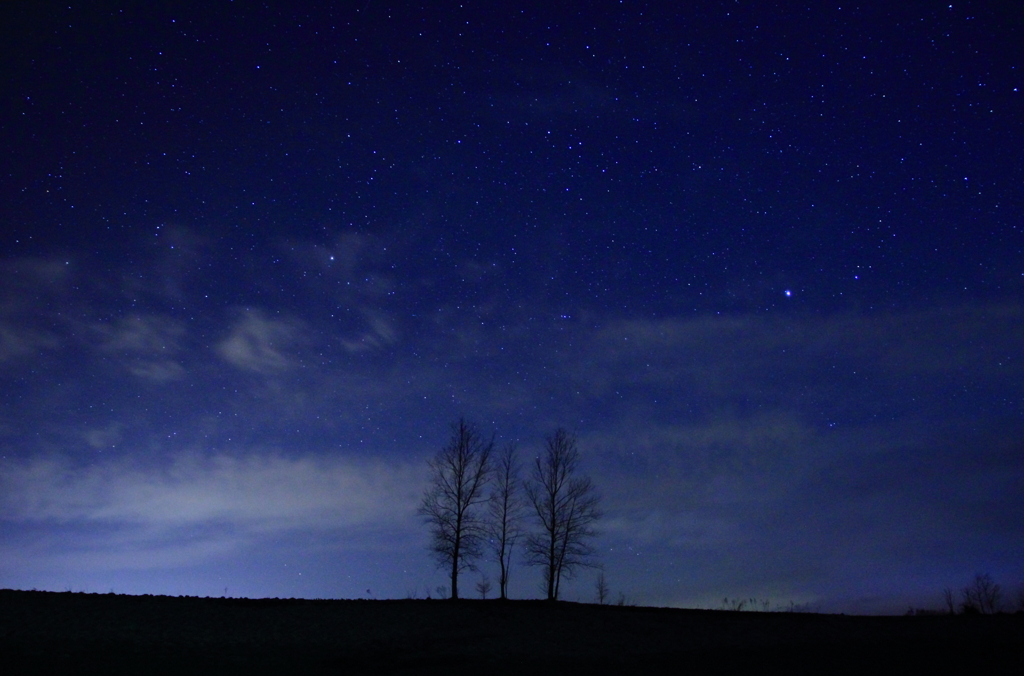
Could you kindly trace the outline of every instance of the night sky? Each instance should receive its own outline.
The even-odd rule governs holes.
[[[942,605],[942,590],[987,572],[1009,592],[1024,583],[1024,14],[1016,2],[760,2],[314,3],[211,0],[207,2],[2,3],[0,27],[0,587],[101,592],[325,598],[421,598],[446,581],[430,556],[428,530],[415,512],[427,484],[427,460],[443,446],[460,415],[531,460],[558,426],[578,431],[581,467],[602,495],[597,550],[613,597],[641,604],[704,607],[747,596],[841,612],[894,612]],[[515,567],[511,596],[540,597],[541,569]],[[562,591],[568,600],[592,601],[596,571],[585,570]],[[468,573],[460,584],[469,596],[481,573]]]

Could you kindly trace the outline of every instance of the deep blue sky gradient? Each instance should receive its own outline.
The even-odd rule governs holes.
[[[426,460],[447,441],[450,423],[463,415],[532,458],[558,425],[578,430],[583,464],[604,497],[599,553],[614,594],[651,605],[717,606],[723,597],[756,597],[844,612],[889,612],[941,604],[941,590],[987,571],[1010,592],[1024,582],[1024,167],[1024,14],[1012,3],[592,3],[584,10],[558,3],[216,3],[7,4],[0,11],[0,233],[0,587],[177,594],[387,598],[426,594],[445,581],[427,554],[427,530],[414,514],[426,484]],[[512,595],[538,596],[539,570],[515,569]],[[569,599],[591,600],[595,573],[586,570],[567,590]]]

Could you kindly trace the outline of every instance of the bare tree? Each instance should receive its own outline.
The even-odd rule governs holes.
[[[972,584],[964,588],[961,592],[963,600],[963,610],[970,613],[972,609],[983,614],[991,614],[999,611],[1002,591],[1000,586],[994,582],[989,574],[977,574]]]
[[[490,458],[494,445],[494,440],[484,441],[476,427],[461,419],[452,425],[452,435],[448,444],[429,462],[430,474],[430,485],[425,493],[418,512],[431,527],[431,548],[440,567],[449,569],[451,599],[458,599],[458,574],[464,570],[475,570],[474,560],[480,556],[485,533],[483,521],[476,508],[486,500],[485,489],[490,469]]]
[[[944,602],[950,615],[956,615],[956,605],[954,593],[952,588],[946,587],[943,591]]]
[[[501,599],[507,599],[507,589],[513,548],[521,536],[525,504],[522,494],[519,463],[515,445],[511,442],[502,451],[495,464],[492,491],[489,504],[488,534],[494,559],[499,565],[499,593]]]
[[[481,595],[481,599],[486,600],[487,596],[490,591],[492,587],[491,581],[485,576],[477,583],[476,588],[477,592]]]
[[[530,482],[526,486],[527,497],[536,514],[541,531],[530,534],[527,540],[527,564],[542,566],[544,573],[544,582],[548,600],[558,600],[562,576],[571,577],[579,567],[594,566],[592,559],[594,552],[589,540],[597,534],[592,525],[601,515],[598,506],[599,498],[589,478],[577,475],[579,460],[576,435],[560,428],[547,438],[545,452],[536,459]]]
[[[601,570],[595,582],[596,599],[599,604],[604,605],[608,598],[610,591],[606,581],[604,570]]]

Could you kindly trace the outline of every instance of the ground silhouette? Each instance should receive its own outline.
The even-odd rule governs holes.
[[[956,668],[985,673],[1010,673],[1024,658],[1024,615],[888,617],[670,609],[540,601],[424,600],[367,601],[195,598],[0,590],[0,667],[6,673],[79,673],[84,669],[116,673],[509,674],[589,673],[722,674],[774,667],[790,673],[861,673],[870,669],[948,672]]]

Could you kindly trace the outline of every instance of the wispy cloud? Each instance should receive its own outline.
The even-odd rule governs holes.
[[[121,319],[112,324],[100,324],[94,327],[101,337],[100,350],[107,355],[121,361],[124,368],[137,377],[154,382],[165,382],[184,378],[185,370],[176,359],[180,350],[180,344],[186,330],[180,322],[162,316],[141,316],[137,315]]]
[[[391,321],[382,314],[377,312],[364,312],[368,326],[366,330],[356,336],[340,338],[340,343],[349,353],[357,353],[385,347],[396,342],[397,338],[397,332]]]
[[[614,322],[592,335],[590,352],[612,368],[607,377],[630,377],[654,384],[684,377],[703,391],[733,392],[736,386],[759,386],[758,377],[799,374],[813,368],[852,364],[895,374],[928,374],[983,369],[991,375],[1024,368],[1015,357],[1024,323],[1024,307],[1018,304],[993,304],[886,313],[772,317],[753,315],[691,319],[637,320]]]
[[[267,374],[286,370],[295,363],[290,351],[295,345],[299,328],[295,322],[269,318],[261,310],[251,309],[241,313],[231,329],[229,334],[216,348],[221,357],[239,369]]]
[[[13,322],[6,322],[0,319],[0,363],[32,355],[40,349],[57,349],[60,345],[60,339],[50,332],[28,328]]]
[[[5,462],[0,470],[3,491],[2,506],[4,518],[28,523],[49,520],[59,522],[87,521],[174,527],[225,521],[247,529],[328,528],[390,521],[414,510],[418,472],[409,465],[391,466],[379,461],[351,461],[321,455],[291,458],[275,453],[256,453],[242,456],[220,455],[205,458],[185,453],[158,467],[142,469],[129,460],[114,460],[82,467],[58,457]]]
[[[88,549],[107,551],[104,557],[120,560],[125,553],[157,562],[189,560],[191,553],[224,553],[224,541],[237,553],[237,548],[290,532],[371,532],[411,522],[422,485],[422,468],[405,463],[350,459],[327,455],[288,456],[274,452],[255,452],[246,454],[203,457],[183,453],[158,466],[146,467],[125,458],[83,466],[59,456],[4,461],[0,466],[0,519],[24,533],[41,526],[44,532],[58,532],[63,526],[99,534],[89,538]],[[56,539],[44,547],[51,555],[68,545]],[[209,539],[213,545],[196,544]]]
[[[66,293],[72,269],[69,261],[53,258],[13,258],[0,261],[0,363],[31,357],[40,350],[53,350],[62,346],[62,336],[52,328],[60,321],[42,321],[43,308],[52,305],[61,305],[62,298]]]

